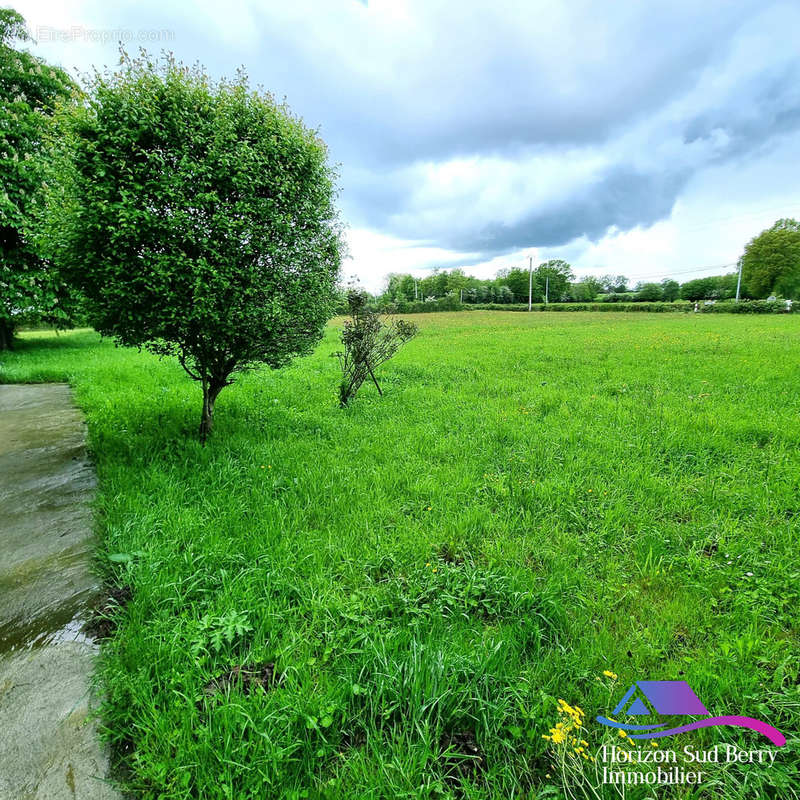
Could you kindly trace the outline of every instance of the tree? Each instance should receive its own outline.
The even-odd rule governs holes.
[[[800,294],[800,222],[793,219],[784,218],[779,220],[771,227],[763,231],[746,245],[744,252],[740,259],[743,283],[752,297],[764,298],[772,294],[795,298]]]
[[[404,290],[404,279],[410,276],[397,273],[390,273],[387,277],[387,286],[381,297],[386,300],[393,302],[401,302],[409,299],[409,295]],[[413,297],[413,286],[412,291],[411,297]]]
[[[716,289],[716,285],[713,278],[704,278],[694,279],[681,284],[680,291],[681,298],[693,302],[706,299],[712,299]]]
[[[592,300],[602,291],[603,287],[601,279],[595,276],[583,276],[580,281],[586,288],[590,300]]]
[[[680,292],[680,284],[676,281],[672,279],[665,279],[661,281],[662,299],[666,302],[672,302],[678,299]]]
[[[498,273],[498,286],[506,286],[513,296],[513,302],[527,302],[529,294],[529,269],[511,268]]]
[[[370,308],[366,292],[352,289],[348,294],[348,303],[351,319],[345,321],[341,338],[344,349],[337,353],[342,371],[342,380],[339,387],[340,407],[346,407],[367,379],[371,379],[382,396],[382,391],[375,374],[376,368],[391,358],[400,347],[416,335],[417,326],[402,320],[384,322],[378,313]]]
[[[598,277],[590,276],[583,276],[576,282],[570,283],[564,299],[568,301],[585,303],[588,302],[593,302],[602,290],[602,284]]]
[[[681,285],[680,290],[680,295],[683,299],[692,301],[705,300],[720,300],[729,299],[735,296],[737,277],[736,272],[721,276],[713,276],[691,280]]]
[[[493,291],[493,296],[490,302],[496,302],[502,304],[508,304],[513,303],[515,299],[513,293],[509,287],[505,285],[501,285]]]
[[[647,302],[659,301],[663,299],[663,293],[662,286],[657,283],[639,283],[634,291],[636,292],[635,299],[636,301]]]
[[[412,275],[406,274],[401,276],[397,287],[398,295],[408,300],[413,300],[415,295],[415,281]]]
[[[738,279],[738,273],[735,272],[716,277],[717,285],[717,290],[719,299],[730,299],[735,298]]]
[[[550,302],[562,300],[569,288],[569,283],[574,277],[569,263],[561,259],[551,259],[538,265],[534,271],[534,293],[542,302],[545,298],[545,292]]]
[[[447,274],[447,291],[454,294],[456,297],[460,297],[460,292],[468,287],[469,283],[469,279],[465,274],[462,269],[452,269]]]
[[[69,98],[75,86],[66,73],[23,50],[13,48],[11,43],[29,41],[23,17],[12,9],[0,9],[0,331],[0,350],[11,348],[15,330],[20,322],[43,318],[55,323],[65,323],[69,314],[69,296],[52,265],[40,257],[35,241],[37,211],[47,165],[46,140],[53,112],[58,103]]]
[[[312,349],[333,309],[343,244],[334,199],[334,173],[328,165],[326,145],[270,95],[250,91],[245,74],[232,81],[212,82],[200,67],[188,68],[167,57],[155,62],[125,57],[115,73],[96,73],[90,84],[90,101],[64,118],[68,157],[63,165],[64,201],[51,217],[52,245],[62,267],[86,295],[91,323],[122,345],[144,347],[159,355],[175,355],[188,375],[202,385],[201,441],[211,432],[216,398],[236,372],[262,364],[275,368]]]
[[[610,274],[602,276],[600,279],[604,293],[625,293],[627,290],[627,277],[620,275],[615,276]]]

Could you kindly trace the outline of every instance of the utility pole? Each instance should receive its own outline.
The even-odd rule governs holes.
[[[548,304],[549,288],[549,276],[546,276],[546,285],[545,298],[545,302],[546,306]]]
[[[529,297],[528,312],[532,311],[532,256],[529,256]]]
[[[737,285],[736,293],[736,297],[735,301],[738,303],[740,299],[740,291],[743,265],[743,261],[740,257],[739,262],[739,267]]]
[[[418,292],[417,279],[414,279],[415,293],[415,303],[418,299]]]
[[[460,291],[460,303],[463,304],[463,287]]]

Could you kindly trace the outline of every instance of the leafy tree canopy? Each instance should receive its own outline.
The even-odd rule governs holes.
[[[666,278],[661,283],[662,299],[667,302],[672,302],[678,299],[680,295],[680,285],[676,280]]]
[[[642,283],[636,286],[636,300],[639,301],[648,302],[659,301],[663,299],[663,290],[661,285],[657,283]]]
[[[541,301],[545,299],[545,292],[549,301],[561,301],[569,290],[569,283],[574,277],[569,263],[561,259],[551,259],[538,265],[534,271],[535,284],[534,289],[534,301],[538,295]]]
[[[680,298],[694,302],[701,300],[723,300],[735,297],[737,277],[736,272],[727,275],[693,279],[680,285]]]
[[[200,431],[203,441],[211,429],[216,398],[235,372],[263,363],[275,368],[312,349],[333,309],[343,244],[334,199],[335,173],[327,162],[327,149],[321,139],[268,94],[251,91],[243,72],[233,81],[212,82],[200,68],[188,68],[167,57],[155,62],[125,57],[119,71],[93,76],[88,103],[64,119],[67,148],[62,183],[69,188],[51,219],[52,244],[62,266],[87,296],[88,312],[96,329],[124,345],[142,346],[158,354],[175,354],[188,374],[202,384],[204,400]]]
[[[741,258],[742,280],[750,295],[758,299],[774,294],[794,298],[800,297],[800,222],[793,219],[785,218],[779,220],[771,227],[752,239],[746,246]]]
[[[600,279],[604,293],[623,293],[627,291],[627,286],[628,280],[625,276],[619,275],[616,276],[609,274],[601,277]]]
[[[44,317],[53,323],[66,323],[70,311],[67,294],[54,269],[39,256],[35,242],[38,205],[47,167],[47,133],[56,104],[70,97],[75,87],[68,75],[60,69],[51,66],[18,46],[29,40],[23,16],[10,9],[0,9],[0,350],[11,347],[15,328],[21,323]]]

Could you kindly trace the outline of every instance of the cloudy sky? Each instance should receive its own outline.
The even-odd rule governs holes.
[[[169,49],[186,62],[200,61],[217,77],[245,65],[252,80],[281,97],[328,141],[332,160],[340,164],[341,210],[348,227],[351,256],[343,269],[371,290],[379,289],[387,273],[459,266],[484,278],[504,266],[527,265],[527,258],[565,257],[579,274],[621,273],[634,280],[687,279],[731,270],[747,240],[781,216],[800,216],[800,2],[760,0],[617,0],[611,4],[585,0],[470,1],[403,0],[230,0],[198,3],[186,0],[6,0],[24,14],[37,41],[36,53],[75,72],[117,63],[118,39],[126,39],[128,51]]]

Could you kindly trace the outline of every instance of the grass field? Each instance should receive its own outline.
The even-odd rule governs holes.
[[[587,755],[612,736],[592,718],[608,713],[628,686],[637,679],[687,679],[711,713],[763,717],[790,738],[773,764],[711,767],[700,788],[660,789],[658,797],[799,798],[800,597],[800,325],[789,316],[473,313],[414,316],[421,334],[382,370],[385,398],[366,385],[350,409],[337,408],[336,323],[314,354],[281,371],[246,374],[220,396],[214,436],[205,449],[195,439],[201,392],[174,363],[100,342],[95,333],[27,334],[17,352],[0,358],[2,382],[69,380],[86,414],[100,481],[97,518],[102,542],[97,562],[109,580],[132,591],[101,658],[105,726],[133,786],[146,798],[494,798],[566,796],[552,742],[543,738],[559,718],[557,699],[582,706]],[[755,749],[769,744],[753,733],[720,728],[684,734],[669,747],[732,742]],[[598,762],[566,754],[566,770],[592,775]],[[566,786],[583,797],[580,778],[570,773]],[[627,789],[626,798],[654,796],[652,789]],[[587,796],[618,797],[613,786]]]

